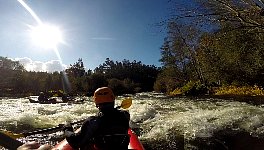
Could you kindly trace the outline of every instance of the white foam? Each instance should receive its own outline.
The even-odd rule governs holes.
[[[155,94],[147,95],[147,93],[138,94],[134,97],[132,97],[133,103],[129,110],[132,122],[132,127],[143,128],[141,138],[148,140],[159,139],[165,139],[172,135],[182,135],[186,140],[199,137],[204,138],[211,137],[215,132],[228,127],[238,128],[242,130],[245,130],[255,135],[264,135],[264,129],[263,125],[264,117],[264,108],[260,106],[253,106],[245,103],[225,101],[215,101],[213,102],[209,100],[199,101],[194,101],[182,98],[174,99],[161,97],[159,94]],[[65,122],[66,121],[74,121],[83,119],[96,113],[97,109],[92,101],[87,101],[83,104],[75,104],[71,105],[63,104],[42,104],[30,103],[25,99],[2,99],[0,105],[0,128],[2,129],[8,126],[18,126],[22,124],[27,124],[34,128],[51,127]],[[121,99],[118,98],[116,105],[121,104]]]

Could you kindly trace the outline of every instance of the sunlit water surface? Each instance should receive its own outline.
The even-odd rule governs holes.
[[[240,149],[236,144],[237,140],[243,141],[244,140],[248,142],[243,144],[248,146],[260,148],[263,141],[264,129],[264,109],[262,105],[258,106],[254,106],[246,103],[215,99],[199,99],[177,98],[171,98],[159,93],[139,93],[131,96],[133,100],[132,106],[128,109],[131,115],[131,121],[130,126],[135,130],[146,149],[226,149]],[[90,97],[84,104],[67,104],[63,103],[55,104],[42,104],[30,103],[27,98],[12,99],[4,98],[0,100],[0,128],[17,133],[33,131],[39,129],[53,127],[66,122],[71,122],[87,118],[89,116],[96,114],[97,111]],[[37,140],[43,143],[47,143],[54,144],[62,139],[62,132],[50,134],[45,134],[32,136],[18,140],[25,141]],[[118,97],[115,105],[119,105],[124,97]]]

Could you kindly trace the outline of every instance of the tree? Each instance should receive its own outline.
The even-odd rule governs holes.
[[[25,70],[23,66],[17,61],[14,61],[5,57],[1,57],[0,55],[0,93],[8,93],[10,94],[14,92],[19,92],[23,91],[24,84],[23,83],[23,74],[22,74]]]
[[[249,32],[263,32],[264,30],[264,25],[263,23],[264,19],[262,15],[261,17],[261,9],[257,4],[255,0],[239,0],[235,1],[225,0],[209,0],[211,1],[203,0],[198,0],[196,1],[203,5],[206,11],[203,12],[214,12],[210,14],[213,14],[211,18],[212,19],[221,24],[227,24],[232,25],[233,30],[234,29],[247,29],[251,31]],[[203,17],[204,16],[210,15],[207,13],[203,13]]]
[[[132,81],[137,85],[139,85],[142,90],[145,91],[152,91],[155,80],[159,71],[160,70],[153,65],[148,65],[142,64],[142,62],[141,61],[137,62],[137,61],[130,62],[130,61],[125,59],[121,62],[110,60],[109,58],[106,58],[106,61],[101,65],[94,70],[95,73],[102,74],[105,78],[105,79],[109,80],[114,78],[123,81],[128,79]]]
[[[168,23],[168,34],[161,49],[161,57],[160,61],[164,64],[164,67],[175,67],[184,74],[187,78],[192,79],[192,78],[197,79],[203,82],[203,75],[200,69],[199,63],[196,57],[196,51],[197,43],[196,45],[200,32],[200,31],[191,26],[187,25],[183,25],[176,23],[177,22],[173,20],[169,22]]]
[[[222,81],[228,84],[234,83],[245,84],[259,84],[263,81],[262,78],[258,78],[263,72],[263,46],[264,17],[260,13],[260,8],[256,5],[256,1],[248,0],[229,1],[227,0],[214,0],[210,1],[198,0],[206,11],[198,17],[203,17],[212,14],[210,18],[212,20],[219,25],[219,29],[212,33],[204,34],[199,43],[198,54],[199,60],[202,64],[203,71],[207,79],[211,81]]]
[[[94,70],[96,71],[89,70],[85,73],[83,62],[82,64],[82,59],[78,59],[78,61],[72,65],[65,71],[49,73],[45,72],[39,72],[29,71],[23,70],[23,66],[16,62],[3,57],[1,57],[0,66],[0,96],[21,96],[38,95],[39,92],[62,91],[66,93],[75,95],[84,93],[87,95],[91,96],[96,89],[103,86],[108,86],[112,87],[116,94],[133,93],[143,91],[152,91],[154,82],[159,71],[160,70],[153,65],[146,65],[136,61],[131,62],[125,59],[121,62],[110,60],[109,58],[101,65]]]
[[[99,73],[93,73],[93,74],[87,77],[86,76],[85,82],[87,87],[85,88],[87,92],[88,95],[92,95],[95,90],[100,87],[107,86],[108,86],[108,83],[103,74]]]
[[[154,90],[158,92],[164,92],[173,91],[175,88],[183,86],[183,82],[184,84],[186,81],[186,79],[184,77],[183,72],[176,67],[172,66],[168,67],[164,67],[160,74],[158,75],[154,85]]]
[[[0,56],[0,68],[2,71],[7,70],[16,70],[25,71],[24,66],[17,61],[12,61],[14,60],[9,59],[6,57],[4,57]]]
[[[199,59],[202,64],[203,70],[205,70],[206,77],[211,81],[221,81],[230,84],[234,82],[241,84],[251,84],[249,85],[257,84],[261,85],[262,81],[262,78],[256,78],[263,72],[264,68],[264,36],[262,35],[257,36],[254,34],[245,30],[235,30],[231,32],[220,31],[216,34],[212,35],[206,35],[201,38],[200,49],[198,55]]]
[[[81,58],[79,58],[77,62],[72,65],[70,63],[70,67],[64,71],[66,72],[68,76],[79,77],[81,77],[85,75],[85,69]]]
[[[167,24],[168,33],[161,50],[161,61],[166,69],[159,75],[155,85],[160,88],[163,84],[170,85],[169,83],[171,76],[165,75],[170,73],[171,67],[178,68],[174,71],[182,71],[182,75],[188,78],[188,80],[199,80],[206,84],[209,82],[215,82],[222,81],[228,84],[234,83],[235,82],[241,84],[261,84],[257,79],[263,71],[263,39],[264,19],[260,13],[260,9],[253,0],[248,0],[231,1],[227,0],[213,0],[209,1],[205,0],[197,0],[194,6],[188,8],[178,5],[181,3],[170,1],[174,10],[180,10],[169,19],[163,22]]]

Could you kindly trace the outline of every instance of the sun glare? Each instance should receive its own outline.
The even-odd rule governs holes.
[[[59,43],[63,43],[63,39],[62,34],[59,28],[58,27],[46,24],[42,24],[35,27],[31,27],[31,37],[33,41],[33,43],[37,45],[38,46],[46,48],[56,48]]]

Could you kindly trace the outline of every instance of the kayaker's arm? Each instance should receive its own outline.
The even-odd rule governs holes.
[[[96,116],[92,116],[88,118],[84,123],[81,128],[80,134],[82,138],[80,141],[80,144],[83,145],[87,145],[87,141],[93,142],[92,141],[99,126],[99,121]]]
[[[87,145],[87,142],[91,141],[94,135],[94,134],[98,127],[98,121],[95,116],[91,116],[84,122],[81,128],[76,134],[71,128],[65,127],[64,133],[67,141],[73,148],[79,148],[83,146],[83,145]]]
[[[64,134],[68,143],[72,146],[70,147],[76,148],[74,149],[78,148],[77,142],[79,138],[78,136],[79,136],[78,134],[74,132],[73,127],[69,124],[65,124],[65,126],[63,128]]]
[[[68,123],[64,125],[63,128],[64,133],[66,137],[69,137],[75,134],[74,131],[74,130],[71,124]]]

